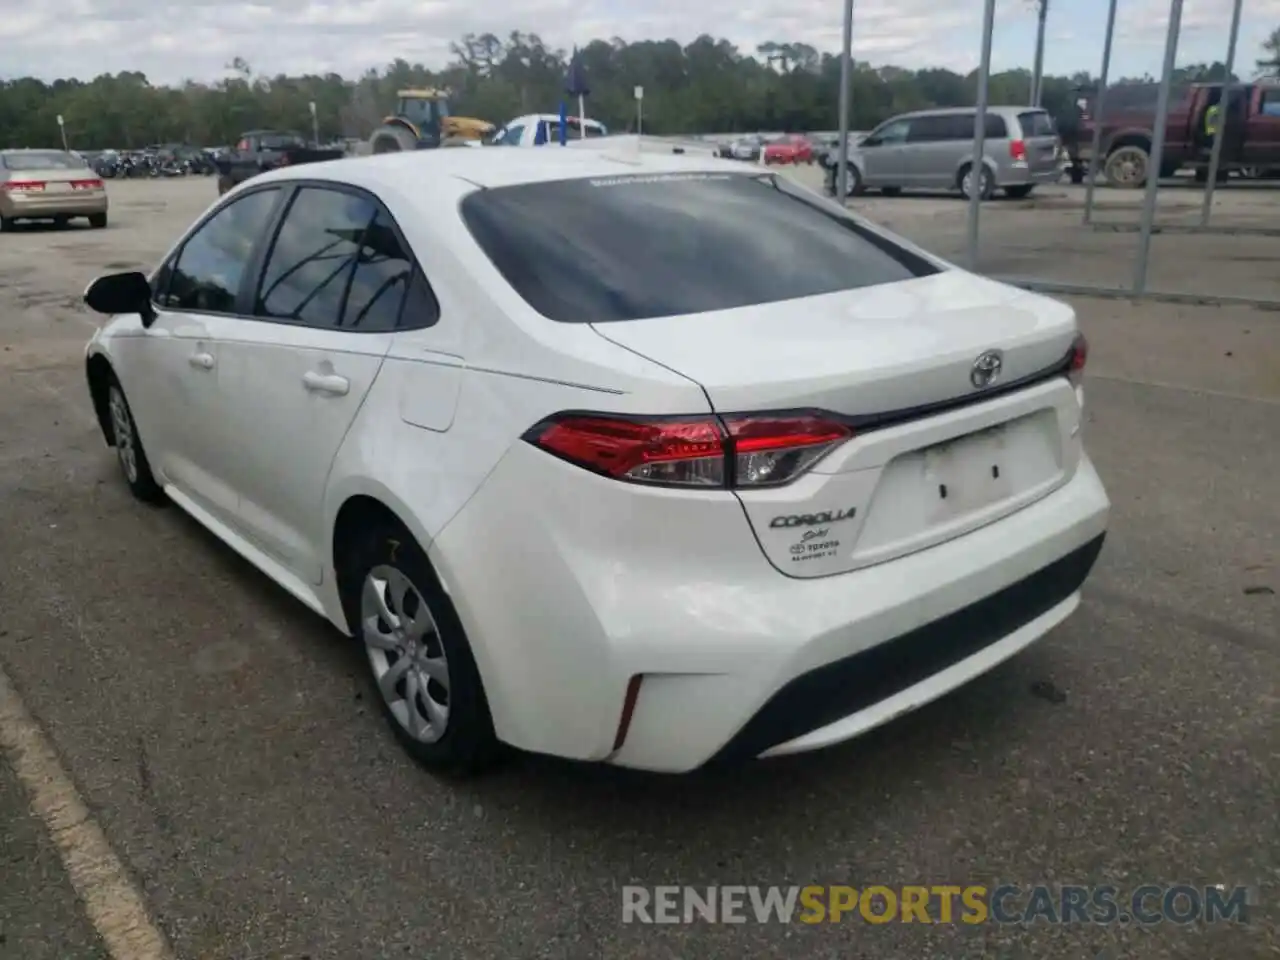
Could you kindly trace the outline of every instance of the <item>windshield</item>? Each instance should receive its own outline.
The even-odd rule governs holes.
[[[462,216],[473,237],[508,283],[539,313],[558,322],[605,322],[690,314],[764,304],[910,279],[938,272],[932,264],[881,237],[799,188],[769,177],[731,173],[675,173],[539,183],[483,190],[469,195],[461,205]]]
[[[72,170],[81,168],[86,166],[85,162],[67,152],[55,151],[21,151],[0,154],[0,160],[5,168],[16,170]]]

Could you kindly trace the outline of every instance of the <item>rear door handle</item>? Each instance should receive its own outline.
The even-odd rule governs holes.
[[[209,370],[214,368],[215,362],[213,355],[206,352],[199,352],[192,354],[189,358],[189,362],[191,366],[201,369]]]
[[[303,375],[303,383],[308,391],[328,394],[338,396],[344,396],[349,392],[350,384],[347,378],[334,374],[323,374],[313,371],[309,371]]]

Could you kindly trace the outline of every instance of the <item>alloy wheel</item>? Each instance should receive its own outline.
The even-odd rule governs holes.
[[[450,707],[450,681],[447,657],[441,643],[436,622],[421,594],[406,574],[392,565],[384,564],[373,568],[365,578],[361,593],[361,634],[379,691],[395,719],[410,737],[422,743],[434,743],[443,736],[448,726]]]
[[[114,440],[119,461],[128,481],[135,484],[138,480],[138,467],[136,446],[132,420],[124,396],[118,388],[113,387],[110,393],[109,404]]]

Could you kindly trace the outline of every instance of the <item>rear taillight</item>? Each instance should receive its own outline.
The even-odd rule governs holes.
[[[102,179],[85,179],[72,181],[72,185],[73,189],[82,190],[91,190],[102,189],[104,185]]]
[[[1015,161],[1025,161],[1027,156],[1026,147],[1024,140],[1011,140],[1009,145],[1010,155],[1011,159]]]
[[[630,418],[578,413],[557,415],[531,428],[524,439],[552,454],[591,471],[620,480],[666,486],[714,488],[754,488],[779,485],[796,479],[838,444],[852,436],[852,431],[842,423],[818,414],[790,414],[684,418],[676,417]]]
[[[1073,343],[1068,357],[1067,373],[1068,377],[1073,384],[1077,386],[1081,384],[1088,357],[1088,342],[1084,335],[1080,332]]]
[[[0,184],[0,188],[8,192],[41,192],[45,190],[46,185],[44,181],[24,180],[11,180]]]

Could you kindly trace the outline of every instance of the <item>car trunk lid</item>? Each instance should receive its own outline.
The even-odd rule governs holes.
[[[1078,457],[1079,404],[1063,371],[1077,331],[1072,310],[1064,305],[955,270],[912,281],[715,313],[594,325],[600,335],[700,383],[720,417],[776,411],[822,411],[848,426],[854,434],[799,479],[778,487],[740,489],[737,493],[765,555],[786,575],[809,577],[843,572],[918,550],[998,519],[1039,499],[1068,479]]]

